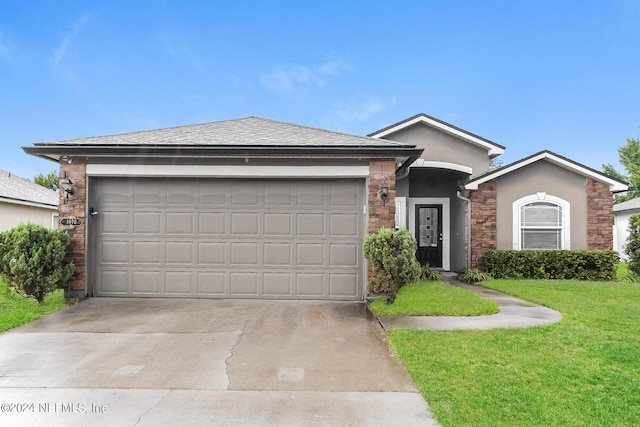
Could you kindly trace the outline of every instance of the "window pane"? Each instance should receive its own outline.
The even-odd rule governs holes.
[[[522,249],[561,249],[561,237],[562,233],[560,229],[522,229],[521,234]]]
[[[536,226],[545,227],[562,227],[562,207],[554,204],[539,202],[528,204],[521,208],[521,226],[526,227]]]

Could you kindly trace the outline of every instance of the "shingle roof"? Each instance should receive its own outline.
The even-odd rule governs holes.
[[[58,207],[58,193],[10,173],[0,169],[0,198],[4,202],[15,203],[19,204],[28,203],[42,205],[46,207]]]
[[[415,145],[354,135],[251,116],[250,117],[174,127],[117,134],[64,140],[33,144],[37,146],[164,146],[217,146],[310,147],[415,147]]]

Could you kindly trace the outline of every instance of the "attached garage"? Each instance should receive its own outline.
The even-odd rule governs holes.
[[[65,293],[69,297],[172,297],[195,298],[318,299],[360,301],[366,297],[367,267],[361,251],[364,235],[395,226],[395,172],[405,169],[418,158],[422,150],[411,144],[341,133],[254,117],[238,119],[111,135],[39,143],[23,148],[29,154],[59,162],[62,193],[59,214],[71,239],[66,256],[75,263],[75,274]]]
[[[95,296],[313,299],[357,300],[363,298],[364,270],[361,245],[364,234],[365,179],[301,180],[121,178],[98,178],[93,183],[93,222],[96,252],[95,271]]]

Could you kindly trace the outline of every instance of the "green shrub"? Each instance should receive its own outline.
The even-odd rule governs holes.
[[[425,265],[421,267],[421,268],[419,276],[419,279],[423,281],[440,281],[441,279],[439,273],[428,265]]]
[[[65,286],[73,275],[75,268],[73,263],[63,264],[66,248],[69,242],[69,237],[67,233],[61,230],[50,230],[36,224],[24,224],[0,234],[0,272],[6,280],[7,284],[23,295],[34,297],[41,303],[46,295],[57,288]]]
[[[376,275],[375,280],[370,280],[370,289],[376,288],[382,292],[387,292],[387,302],[393,302],[400,287],[418,280],[420,272],[420,266],[415,257],[417,245],[411,233],[405,229],[395,231],[390,229],[382,228],[378,233],[365,236],[363,247],[364,254],[368,261],[371,268]]]
[[[492,279],[491,275],[488,274],[477,269],[471,269],[473,270],[468,270],[457,274],[458,279],[467,283],[478,283]]]
[[[485,255],[487,271],[494,279],[570,279],[596,281],[609,281],[615,279],[619,260],[618,254],[613,251],[587,250],[490,250]]]
[[[635,214],[630,217],[628,229],[629,234],[626,241],[625,254],[629,257],[628,265],[630,272],[636,276],[640,276],[640,214]]]

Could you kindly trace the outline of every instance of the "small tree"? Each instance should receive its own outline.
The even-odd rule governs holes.
[[[41,173],[34,177],[34,183],[53,190],[57,190],[59,185],[58,174],[55,170],[47,174],[46,176]]]
[[[377,233],[366,236],[364,240],[363,252],[376,276],[373,281],[378,281],[381,288],[387,292],[387,302],[392,303],[395,299],[397,293],[401,286],[418,280],[421,268],[415,257],[417,245],[415,240],[408,230],[402,229],[397,231],[383,228]]]
[[[63,264],[66,248],[69,242],[69,235],[64,230],[50,230],[36,224],[24,224],[0,234],[0,272],[6,279],[8,284],[22,295],[35,297],[38,302],[42,302],[45,296],[52,291],[67,284],[74,272],[75,268],[73,263]]]
[[[640,277],[640,214],[635,214],[630,217],[628,229],[629,234],[626,241],[625,252],[629,260],[629,269],[631,273],[637,277]]]

